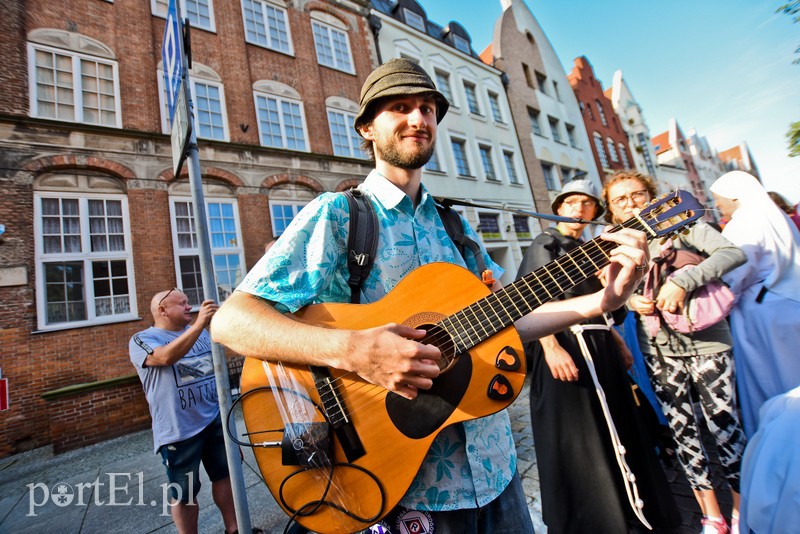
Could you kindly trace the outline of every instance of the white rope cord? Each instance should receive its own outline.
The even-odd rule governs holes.
[[[598,324],[589,325],[573,325],[570,329],[575,335],[578,340],[581,351],[586,361],[603,411],[619,468],[625,482],[625,487],[629,502],[637,518],[650,530],[654,530],[646,519],[643,512],[644,503],[640,497],[636,483],[636,478],[625,459],[626,448],[621,443],[607,404],[605,394],[598,380],[593,360],[583,335],[583,330],[599,330],[610,331],[611,326]]]

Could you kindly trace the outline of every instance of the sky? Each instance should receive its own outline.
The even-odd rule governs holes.
[[[789,158],[786,135],[791,122],[800,121],[800,66],[791,63],[800,55],[793,52],[800,46],[800,23],[794,23],[789,15],[774,13],[786,0],[674,0],[657,2],[650,0],[617,0],[604,2],[595,0],[525,0],[550,41],[567,73],[571,71],[574,59],[582,55],[588,58],[604,88],[610,88],[615,70],[619,70],[642,108],[652,136],[668,130],[670,118],[675,118],[685,135],[693,127],[719,152],[746,141],[767,189],[779,191],[793,203],[800,201],[800,157]],[[495,22],[502,13],[501,0],[418,0],[432,22],[444,26],[452,20],[459,22],[470,34],[474,50],[480,54],[491,42]]]

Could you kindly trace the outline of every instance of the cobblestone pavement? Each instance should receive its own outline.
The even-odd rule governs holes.
[[[162,505],[166,479],[160,457],[152,453],[151,431],[143,431],[58,455],[53,455],[50,446],[0,459],[0,534],[54,532],[89,534],[124,533],[159,533],[176,532],[169,513]],[[528,500],[529,508],[537,533],[546,533],[546,528],[542,523],[538,472],[530,425],[528,392],[526,387],[509,410],[519,458],[519,469]],[[244,475],[252,524],[269,533],[281,533],[287,518],[274,501],[261,480],[251,451],[245,450]],[[700,513],[689,487],[681,473],[670,466],[666,471],[681,509],[685,526],[679,534],[700,532]],[[212,503],[209,483],[201,469],[202,486],[198,499],[200,506],[200,533],[222,533],[224,529],[218,512]],[[730,507],[730,496],[720,495],[727,515]],[[715,482],[721,488],[722,482],[716,469]]]

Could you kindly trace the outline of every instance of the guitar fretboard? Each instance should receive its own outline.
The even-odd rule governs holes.
[[[579,246],[546,265],[522,277],[511,284],[440,321],[440,325],[446,330],[456,344],[457,352],[463,352],[492,336],[540,306],[562,295],[585,280],[610,263],[609,253],[617,244],[598,237]],[[643,224],[639,219],[633,218],[609,231],[616,232],[623,228],[643,229]]]

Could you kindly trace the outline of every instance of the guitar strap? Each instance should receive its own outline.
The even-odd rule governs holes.
[[[343,192],[348,202],[350,214],[348,245],[348,267],[349,273],[348,284],[351,290],[351,303],[356,304],[360,303],[360,287],[366,279],[374,262],[378,239],[378,225],[377,216],[373,205],[363,192],[357,189],[350,189]],[[452,239],[463,259],[467,248],[471,251],[480,272],[484,274],[487,270],[478,244],[464,234],[461,219],[458,213],[447,204],[443,205],[437,202],[436,207],[448,235]]]

